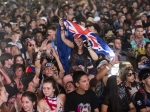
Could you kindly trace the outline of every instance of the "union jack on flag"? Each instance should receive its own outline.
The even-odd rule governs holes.
[[[108,45],[96,34],[92,32],[86,28],[83,27],[73,22],[71,22],[67,20],[63,20],[64,26],[65,26],[66,34],[68,37],[82,38],[83,40],[87,40],[85,39],[89,40],[89,41],[91,44],[92,49],[98,54],[102,54],[110,56],[114,56],[115,55],[114,53]]]

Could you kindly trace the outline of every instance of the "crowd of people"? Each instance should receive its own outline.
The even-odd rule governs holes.
[[[150,112],[150,0],[66,0],[0,0],[0,112],[81,112]],[[67,33],[63,20],[66,20],[79,25],[80,27],[85,28],[97,35],[108,45],[115,54],[115,56],[111,57],[104,54],[95,52],[89,40],[74,36],[75,37],[70,38]],[[67,47],[71,48],[70,52],[69,57],[63,57],[61,54],[69,53],[68,51],[60,53],[57,47],[64,43]],[[58,42],[58,33],[60,33],[60,42]],[[62,62],[64,58],[66,63]],[[68,67],[66,70],[66,64]]]

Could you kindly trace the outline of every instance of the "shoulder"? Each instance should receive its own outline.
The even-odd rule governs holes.
[[[74,91],[66,95],[67,96],[73,96],[77,94],[75,89]]]
[[[44,105],[45,100],[43,99],[42,99],[38,101],[39,106],[40,105]]]
[[[65,94],[60,94],[56,97],[62,100],[65,100],[66,96]]]

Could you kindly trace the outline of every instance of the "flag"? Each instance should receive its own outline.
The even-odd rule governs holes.
[[[66,30],[66,35],[70,37],[82,38],[84,41],[85,39],[89,40],[89,41],[91,44],[92,49],[98,54],[102,54],[110,56],[115,56],[114,52],[113,52],[109,46],[96,34],[92,32],[86,28],[83,27],[73,22],[71,22],[67,20],[63,20],[64,25]]]
[[[64,26],[66,27],[64,27],[66,38],[70,40],[71,41],[73,41],[74,37],[77,38],[82,38],[84,40],[88,39],[91,44],[92,49],[98,54],[102,54],[110,56],[114,56],[115,55],[114,53],[106,43],[96,34],[88,30],[88,29],[81,26],[73,22],[71,22],[67,20],[63,20]],[[56,38],[57,44],[57,48],[60,59],[61,62],[65,70],[66,74],[70,73],[69,72],[70,67],[69,66],[69,57],[71,53],[71,48],[70,48],[63,42],[61,38],[61,34],[59,33],[61,33],[60,24],[57,29]]]

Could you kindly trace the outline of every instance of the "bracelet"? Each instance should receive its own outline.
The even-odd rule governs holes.
[[[107,66],[105,66],[108,71],[111,69]]]
[[[88,50],[91,49],[91,46],[88,46],[87,48]]]
[[[110,61],[109,64],[111,64],[113,67],[113,65]]]

